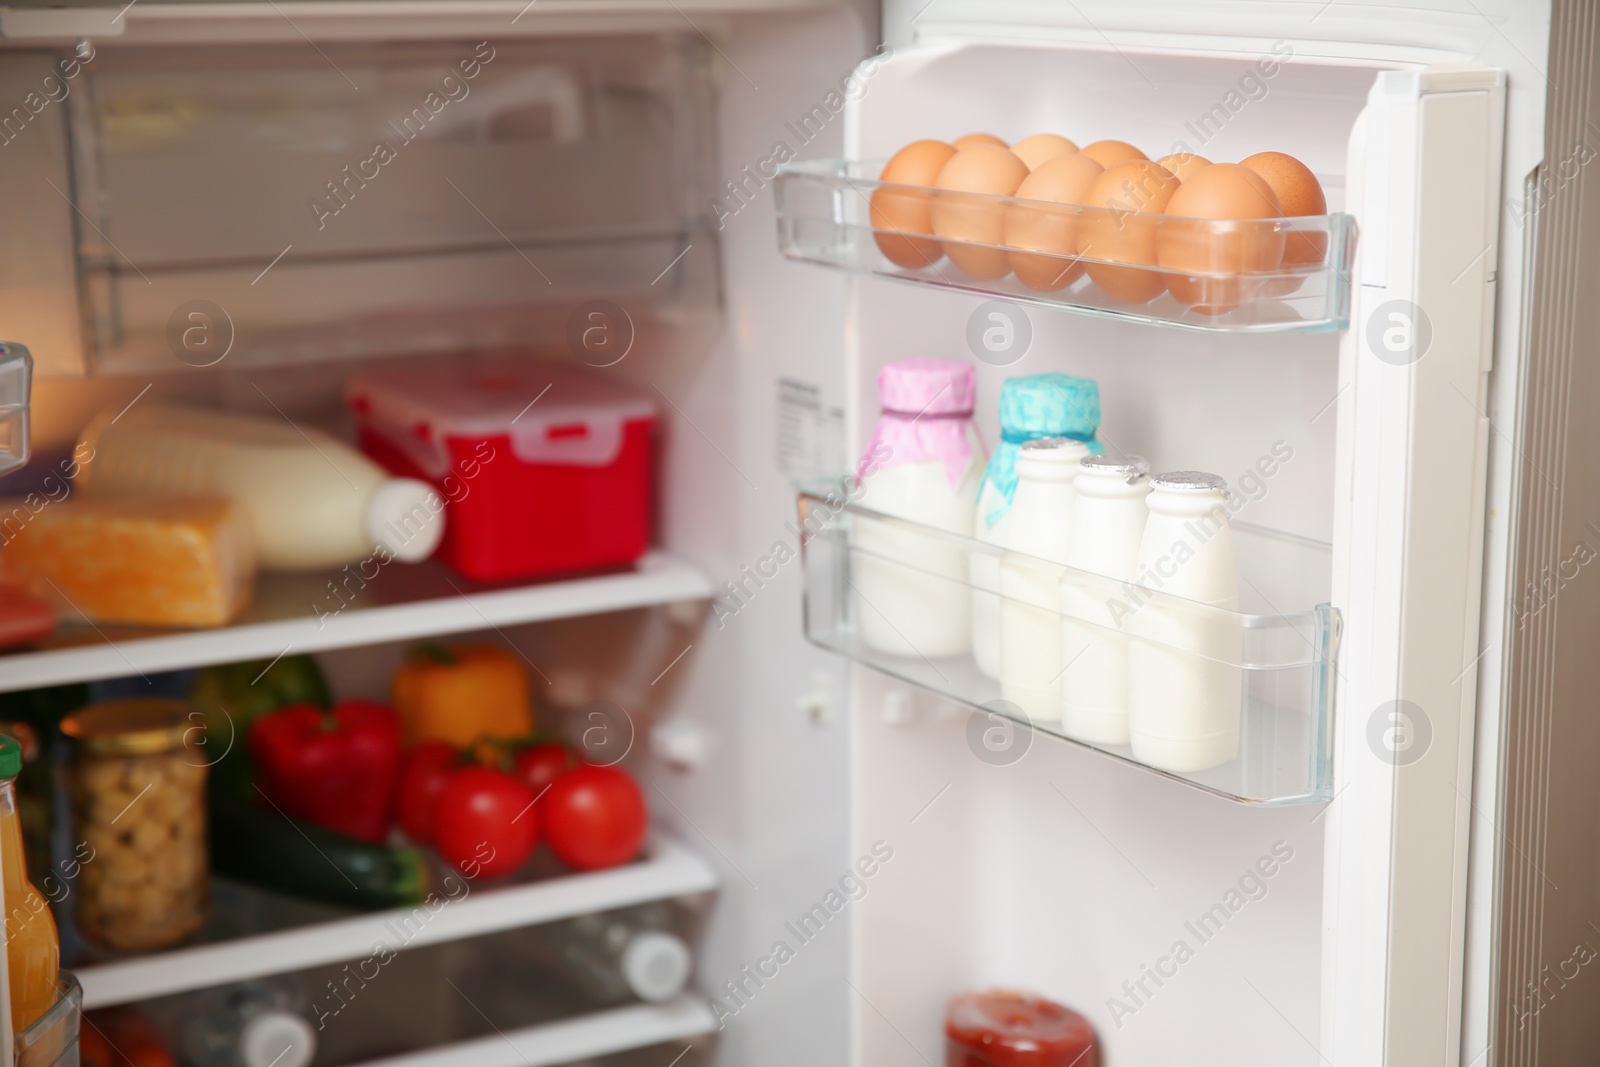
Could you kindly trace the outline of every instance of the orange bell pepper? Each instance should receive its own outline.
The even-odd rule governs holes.
[[[480,645],[449,648],[429,645],[416,649],[393,678],[392,702],[401,719],[407,748],[424,741],[443,741],[461,750],[482,738],[516,738],[532,734],[534,726],[526,673],[519,658],[494,645]]]

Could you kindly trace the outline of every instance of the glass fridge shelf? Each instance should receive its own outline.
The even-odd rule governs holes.
[[[883,162],[826,160],[786,164],[777,172],[775,192],[780,249],[787,258],[838,269],[1085,314],[1213,333],[1304,332],[1345,329],[1350,314],[1350,271],[1356,235],[1354,219],[1345,213],[1266,220],[1205,220],[1005,197],[943,191],[877,181]],[[964,239],[937,239],[913,234],[907,220],[918,220]]]
[[[1207,605],[1027,556],[862,507],[850,480],[807,484],[800,493],[806,634],[811,643],[954,701],[1233,800],[1265,806],[1315,802],[1329,797],[1331,724],[1340,629],[1340,613],[1324,600],[1331,577],[1328,545],[1242,523],[1232,524],[1243,603],[1271,613],[1253,614]],[[972,646],[988,631],[1000,652],[1005,685],[980,670]]]

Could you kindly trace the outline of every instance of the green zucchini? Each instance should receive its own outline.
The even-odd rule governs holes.
[[[316,825],[288,817],[276,811],[217,795],[210,806],[210,835],[213,871],[220,875],[270,890],[322,902],[366,909],[381,909],[419,904],[426,898],[432,877],[424,854],[413,848],[396,849],[357,840]]]

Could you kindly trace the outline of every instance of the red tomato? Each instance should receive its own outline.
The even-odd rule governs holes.
[[[96,1023],[85,1016],[79,1037],[79,1051],[81,1067],[112,1067],[113,1050],[108,1040]]]
[[[415,843],[428,844],[432,843],[435,809],[439,794],[458,767],[459,755],[450,744],[440,741],[425,741],[412,748],[404,758],[399,778],[396,805],[396,815],[399,825]]]
[[[551,850],[566,864],[578,870],[595,870],[619,865],[636,857],[644,842],[648,824],[647,808],[639,787],[627,773],[616,767],[584,765],[556,779],[541,804]]]
[[[539,840],[539,815],[534,805],[535,795],[521,780],[498,770],[475,766],[464,768],[451,777],[440,792],[434,812],[434,846],[443,860],[470,878],[496,878],[519,869],[533,853]]]
[[[577,762],[571,749],[561,742],[543,742],[521,749],[515,756],[512,773],[527,784],[541,798],[556,779],[574,768]]]

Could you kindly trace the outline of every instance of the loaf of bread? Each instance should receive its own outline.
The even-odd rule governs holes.
[[[63,620],[171,627],[207,627],[229,623],[248,603],[253,590],[255,564],[246,526],[227,500],[196,497],[162,497],[88,500],[76,496],[32,509],[24,501],[0,501],[0,569],[8,581],[21,585],[53,605]]]

